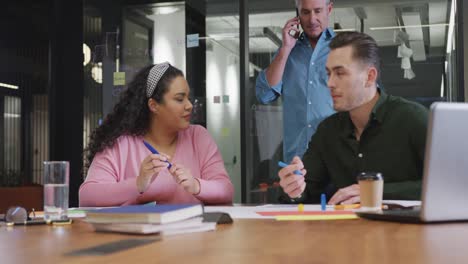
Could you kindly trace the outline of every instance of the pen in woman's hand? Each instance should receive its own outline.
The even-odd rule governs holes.
[[[144,140],[143,141],[144,145],[154,154],[160,154],[156,149],[151,146],[151,144],[150,144]],[[169,170],[172,166],[172,164],[167,160],[163,161],[167,163],[168,163],[168,168]]]

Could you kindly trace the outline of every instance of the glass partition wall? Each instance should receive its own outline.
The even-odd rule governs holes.
[[[281,44],[281,30],[286,20],[295,16],[293,0],[203,0],[169,1],[134,0],[117,1],[107,0],[73,0],[64,4],[60,0],[20,1],[9,1],[5,6],[2,18],[0,53],[3,58],[0,71],[0,187],[41,184],[41,161],[57,156],[58,148],[56,142],[83,142],[87,145],[90,133],[100,124],[137,70],[146,65],[167,60],[183,70],[192,89],[194,110],[192,122],[206,127],[217,142],[236,190],[235,202],[277,202],[279,192],[276,162],[282,158],[282,99],[268,105],[261,105],[255,98],[255,80],[261,70],[268,66],[275,52]],[[464,93],[463,31],[461,1],[441,0],[401,1],[379,0],[336,0],[329,24],[337,31],[355,30],[366,32],[376,39],[382,51],[382,77],[380,84],[388,93],[405,97],[428,106],[435,100],[463,101]],[[83,46],[83,106],[80,100],[61,100],[69,104],[70,114],[83,107],[83,130],[61,131],[61,137],[53,137],[60,128],[60,120],[49,118],[57,115],[57,98],[63,99],[75,94],[77,84],[63,80],[75,65],[75,58],[81,59],[81,52],[75,48],[76,41]],[[63,37],[63,32],[71,32],[82,23],[83,38]],[[72,7],[84,6],[82,21]],[[247,34],[239,35],[247,21],[250,26]],[[66,89],[66,95],[49,97],[61,89]],[[249,68],[247,77],[241,80],[241,69]],[[240,11],[240,3],[248,5],[248,11]],[[77,194],[79,185],[75,181],[73,195]],[[56,24],[56,16],[68,23]],[[247,47],[241,48],[244,39],[249,39]],[[249,56],[246,62],[242,64],[247,51]],[[58,82],[60,87],[51,87]]]
[[[224,159],[226,168],[235,187],[235,202],[241,202],[241,189],[240,170],[241,166],[240,121],[239,42],[239,15],[236,7],[227,10],[219,9],[209,1],[189,1],[166,2],[148,1],[144,4],[139,1],[128,1],[123,5],[107,5],[99,1],[85,1],[84,37],[86,44],[90,48],[91,58],[85,74],[88,81],[85,88],[87,94],[85,112],[85,147],[88,142],[90,133],[111,110],[119,95],[138,70],[147,65],[167,61],[183,71],[191,89],[193,108],[192,123],[206,127],[215,140]],[[94,105],[96,97],[101,101]]]
[[[183,70],[192,89],[194,108],[192,123],[205,126],[217,142],[236,190],[234,202],[263,203],[276,203],[280,194],[277,162],[282,159],[283,119],[281,98],[270,105],[261,105],[255,98],[255,81],[260,71],[268,66],[281,43],[281,30],[286,21],[295,16],[294,0],[258,0],[244,1],[249,7],[246,17],[249,25],[248,40],[248,85],[241,81],[240,67],[242,52],[240,42],[240,28],[242,24],[239,7],[240,1],[216,0],[195,1],[126,1],[121,5],[106,1],[86,0],[84,16],[84,40],[90,51],[90,61],[85,66],[85,147],[88,135],[111,109],[121,91],[140,68],[151,63],[167,61]],[[457,63],[456,3],[448,0],[404,1],[392,1],[384,0],[366,1],[344,0],[335,2],[329,25],[336,31],[362,31],[374,37],[380,47],[382,62],[382,75],[379,84],[387,93],[407,98],[428,106],[435,101],[460,101],[457,90],[459,79]],[[241,145],[241,134],[245,135],[245,144]]]
[[[49,68],[50,64],[48,60],[50,54],[49,45],[51,38],[48,20],[52,13],[46,1],[24,1],[7,3],[3,6],[0,21],[0,33],[2,37],[0,44],[0,177],[0,188],[7,187],[39,186],[41,183],[42,161],[49,159],[49,147],[48,86]]]
[[[371,35],[379,44],[382,67],[382,74],[379,84],[387,93],[418,102],[428,107],[435,101],[453,101],[462,100],[458,95],[457,49],[456,22],[456,1],[388,1],[384,0],[370,1],[350,0],[346,1],[334,1],[334,7],[329,20],[329,25],[338,33],[344,31],[360,31]],[[259,202],[278,203],[279,190],[277,173],[278,171],[277,162],[282,159],[282,105],[280,100],[268,105],[263,105],[255,100],[255,80],[260,70],[268,66],[277,50],[281,45],[281,30],[287,20],[296,16],[294,1],[281,1],[249,1],[250,48],[251,86],[247,88],[248,98],[247,104],[251,110],[251,119],[245,122],[252,122],[251,130],[247,132],[246,154],[253,163],[252,173],[247,174],[247,201],[255,203]]]

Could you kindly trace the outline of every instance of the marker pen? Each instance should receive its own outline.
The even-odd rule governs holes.
[[[278,166],[282,167],[283,168],[289,165],[281,161],[278,161]],[[299,170],[295,170],[294,173],[294,174],[302,176],[302,174]]]
[[[147,142],[144,139],[143,141],[144,145],[154,154],[161,154]],[[168,160],[163,161],[169,164],[167,168],[169,169],[173,166],[172,165]]]

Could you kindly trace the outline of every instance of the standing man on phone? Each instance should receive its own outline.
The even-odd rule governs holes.
[[[283,96],[283,157],[288,164],[294,156],[302,157],[306,150],[310,138],[314,134],[319,123],[324,119],[334,113],[332,100],[327,85],[327,77],[325,65],[329,52],[329,44],[335,34],[328,26],[329,17],[332,10],[333,4],[330,0],[295,0],[298,16],[287,21],[282,31],[282,44],[268,68],[261,72],[256,81],[256,96],[261,103],[267,104]],[[304,31],[299,34],[299,23]]]

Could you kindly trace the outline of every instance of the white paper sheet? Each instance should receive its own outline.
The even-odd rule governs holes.
[[[234,219],[275,219],[275,216],[262,216],[256,213],[259,212],[272,212],[270,211],[281,212],[294,211],[298,210],[298,204],[264,204],[266,205],[254,206],[205,206],[204,208],[205,212],[223,212],[227,213]],[[304,205],[304,211],[320,211],[320,205]],[[327,210],[334,210],[334,209],[327,207]]]
[[[234,219],[266,219],[270,218],[272,219],[275,217],[265,217],[260,215],[255,212],[258,211],[258,207],[254,206],[205,206],[204,208],[205,212],[223,212],[227,213]]]
[[[243,206],[239,205],[229,206],[205,206],[204,208],[205,212],[223,212],[227,213],[234,219],[275,219],[275,216],[262,216],[256,213],[259,212],[269,212],[273,211],[278,212],[283,212],[294,211],[298,210],[298,204],[264,204],[266,205],[252,206]],[[387,203],[398,204],[404,206],[417,206],[421,205],[421,201],[407,200],[384,200],[383,203]],[[322,207],[318,204],[304,204],[304,211],[320,211]],[[327,211],[335,211],[332,205],[327,205]],[[355,209],[350,211],[356,211]]]

